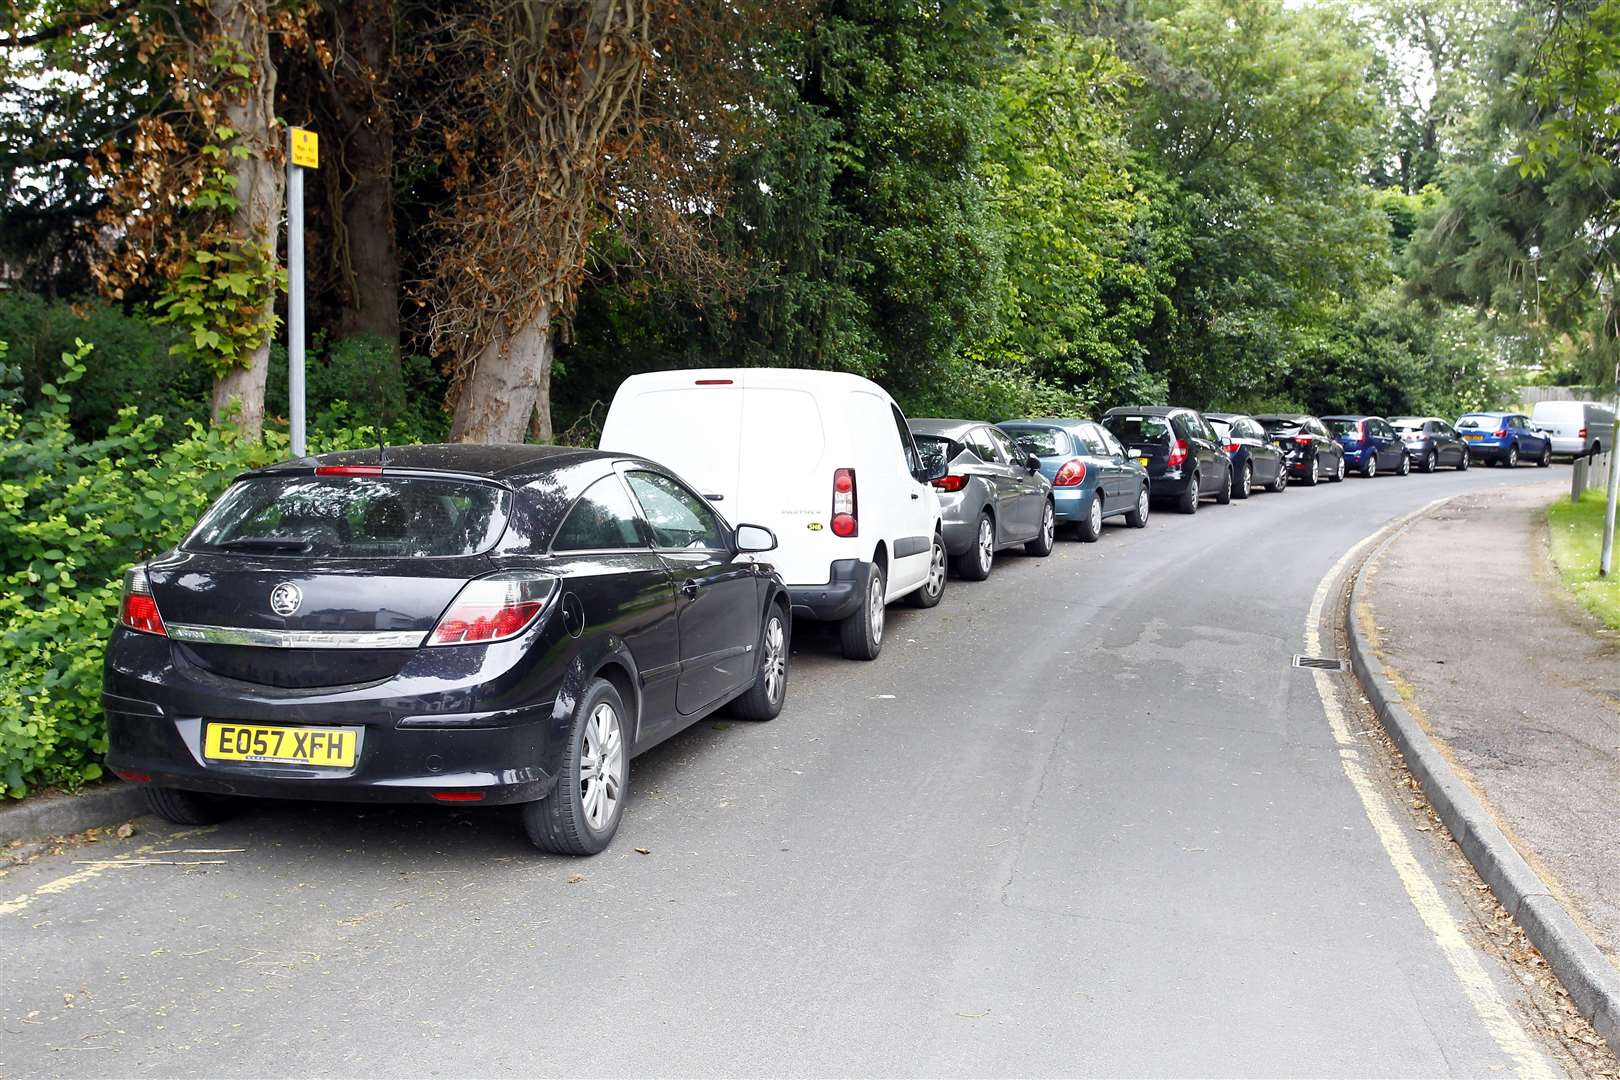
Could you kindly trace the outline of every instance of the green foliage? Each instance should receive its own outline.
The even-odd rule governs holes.
[[[319,336],[306,353],[306,407],[315,427],[343,427],[358,423],[408,432],[412,442],[439,442],[448,436],[449,415],[442,408],[446,382],[427,358],[416,354],[397,358],[393,346],[376,336],[358,335],[329,342]],[[273,411],[281,411],[288,399],[286,350],[283,343],[272,345],[266,399]]]
[[[1585,608],[1612,628],[1620,630],[1620,574],[1603,577],[1599,573],[1603,524],[1607,510],[1605,493],[1601,490],[1588,490],[1577,504],[1561,498],[1549,508],[1547,517],[1550,533],[1551,554],[1565,586]]]
[[[16,798],[38,784],[71,785],[98,776],[106,744],[100,699],[102,651],[120,600],[122,575],[129,566],[173,546],[238,472],[278,461],[288,452],[285,432],[267,429],[263,442],[242,442],[228,425],[209,428],[194,420],[176,424],[128,406],[103,435],[81,439],[72,426],[73,392],[85,378],[94,354],[90,346],[78,341],[50,381],[39,386],[37,407],[25,410],[0,402],[0,729],[0,787]],[[391,442],[411,441],[410,431],[367,428],[314,429],[309,436],[312,451],[373,446],[381,435]]]

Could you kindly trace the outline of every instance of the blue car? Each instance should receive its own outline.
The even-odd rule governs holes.
[[[1521,459],[1534,460],[1539,467],[1547,467],[1551,465],[1552,439],[1545,431],[1535,426],[1528,416],[1518,413],[1481,413],[1462,415],[1456,426],[1472,459],[1491,465],[1517,466]]]
[[[1379,416],[1342,415],[1322,417],[1329,431],[1343,449],[1345,464],[1365,477],[1372,477],[1382,470],[1404,476],[1410,473],[1411,461],[1401,436],[1388,421]]]
[[[1041,472],[1051,483],[1058,525],[1073,525],[1082,541],[1098,540],[1105,518],[1121,515],[1132,528],[1146,527],[1149,514],[1149,482],[1146,468],[1101,425],[1085,419],[1014,419],[997,425],[1021,449],[1039,458]]]

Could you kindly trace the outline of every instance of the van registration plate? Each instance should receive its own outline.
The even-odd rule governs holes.
[[[358,743],[358,728],[282,727],[213,722],[207,725],[204,743],[204,757],[213,760],[288,763],[341,768],[353,767],[356,759]]]

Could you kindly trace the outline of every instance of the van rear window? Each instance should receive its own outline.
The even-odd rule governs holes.
[[[258,555],[354,558],[410,558],[469,556],[490,550],[505,530],[509,493],[491,485],[448,479],[377,476],[323,476],[307,475],[250,477],[235,483],[205,515],[183,546],[190,550],[232,551]]]

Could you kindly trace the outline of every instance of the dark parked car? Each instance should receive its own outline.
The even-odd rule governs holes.
[[[1404,476],[1410,472],[1411,460],[1402,439],[1389,422],[1381,417],[1357,415],[1325,416],[1324,421],[1343,449],[1346,463],[1365,477],[1374,477],[1381,469]]]
[[[1288,480],[1285,453],[1256,419],[1242,414],[1222,413],[1204,413],[1206,418],[1222,441],[1228,457],[1232,464],[1234,479],[1233,496],[1246,499],[1256,485],[1277,493],[1285,490]]]
[[[1461,472],[1469,467],[1470,455],[1459,433],[1447,422],[1437,417],[1409,417],[1394,417],[1390,422],[1402,438],[1409,456],[1423,472],[1435,472],[1442,465],[1452,466]]]
[[[1302,414],[1269,414],[1254,417],[1285,452],[1289,475],[1312,487],[1321,480],[1342,481],[1347,473],[1343,449],[1319,418]]]
[[[980,422],[916,417],[907,422],[924,465],[932,470],[943,464],[946,473],[931,482],[937,491],[942,518],[945,548],[960,576],[977,582],[990,576],[995,551],[1021,545],[1032,555],[1044,557],[1052,553],[1056,524],[1051,488],[1040,472],[1039,463],[1029,453],[1019,451],[1008,437],[993,426]]]
[[[729,524],[677,477],[643,459],[560,447],[453,445],[338,453],[284,463],[240,477],[177,548],[131,570],[105,662],[104,700],[109,722],[109,764],[122,778],[143,784],[153,810],[174,822],[204,824],[228,810],[228,796],[488,805],[519,803],[529,839],[548,852],[586,854],[602,850],[615,833],[628,795],[630,758],[725,705],[744,718],[769,720],[783,708],[789,660],[789,599],[780,577],[755,555],[776,546],[768,528]]]
[[[1222,505],[1232,501],[1233,478],[1231,464],[1213,429],[1198,411],[1180,407],[1136,406],[1110,409],[1101,423],[1147,470],[1153,498],[1174,499],[1181,513],[1195,513],[1201,498],[1212,496]]]
[[[1468,413],[1459,419],[1457,427],[1472,456],[1490,465],[1517,466],[1521,459],[1534,460],[1539,467],[1547,467],[1551,465],[1552,443],[1550,435],[1535,426],[1527,415],[1515,413]]]
[[[1085,419],[1016,419],[998,425],[1022,451],[1038,457],[1042,474],[1051,482],[1058,524],[1073,526],[1082,541],[1098,540],[1105,518],[1122,514],[1129,525],[1138,529],[1146,526],[1150,510],[1149,482],[1146,470],[1102,425]]]

